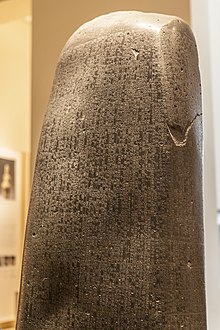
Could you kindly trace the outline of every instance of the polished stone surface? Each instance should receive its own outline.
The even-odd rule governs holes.
[[[202,167],[202,127],[201,92],[196,44],[190,28],[179,18],[135,12],[119,12],[100,17],[84,25],[74,33],[62,51],[58,65],[40,141],[27,226],[17,328],[19,330],[74,329],[79,330],[176,330],[180,329],[206,330],[204,271]]]

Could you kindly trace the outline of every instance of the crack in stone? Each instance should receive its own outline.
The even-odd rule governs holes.
[[[186,145],[189,132],[191,129],[193,125],[196,118],[202,115],[202,113],[197,113],[190,123],[184,129],[179,125],[175,123],[169,124],[167,122],[167,127],[170,135],[175,145],[179,147],[182,147]]]

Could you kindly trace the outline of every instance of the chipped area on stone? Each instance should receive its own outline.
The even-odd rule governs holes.
[[[203,114],[196,114],[196,115],[193,119],[184,129],[179,125],[175,123],[171,124],[167,124],[168,130],[173,141],[176,146],[181,147],[182,147],[186,145],[189,132],[191,129],[197,117],[201,116]]]
[[[40,141],[27,224],[17,326],[17,330],[40,330],[63,329],[86,330],[174,330],[181,329],[206,330],[203,245],[202,158],[202,116],[196,117],[201,111],[201,94],[197,51],[194,38],[188,25],[178,18],[160,15],[134,12],[119,12],[100,17],[84,25],[74,33],[62,51],[58,65]],[[140,53],[136,61],[131,49]],[[184,144],[184,148],[177,148],[175,142]],[[176,127],[169,128],[174,122]]]
[[[133,54],[135,58],[135,60],[137,60],[139,56],[139,51],[133,48],[131,48]]]
[[[191,269],[192,268],[192,264],[191,261],[188,261],[187,263],[187,267]]]

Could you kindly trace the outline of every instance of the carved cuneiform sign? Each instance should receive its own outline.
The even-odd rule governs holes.
[[[204,271],[202,183],[202,122],[200,81],[196,43],[188,25],[178,18],[137,12],[118,12],[99,17],[79,28],[68,41],[60,56],[39,146],[27,225],[17,326],[18,330],[74,329],[79,330],[176,330],[180,329],[205,330],[206,326]]]

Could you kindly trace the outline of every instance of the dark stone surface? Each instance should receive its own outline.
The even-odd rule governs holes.
[[[21,289],[17,326],[18,330],[72,329],[81,330],[134,330],[172,330],[185,329],[206,330],[203,241],[202,161],[202,126],[200,80],[196,44],[189,27],[179,18],[133,12],[121,12],[104,16],[84,25],[74,34],[66,45],[60,57],[39,147],[26,233]]]

